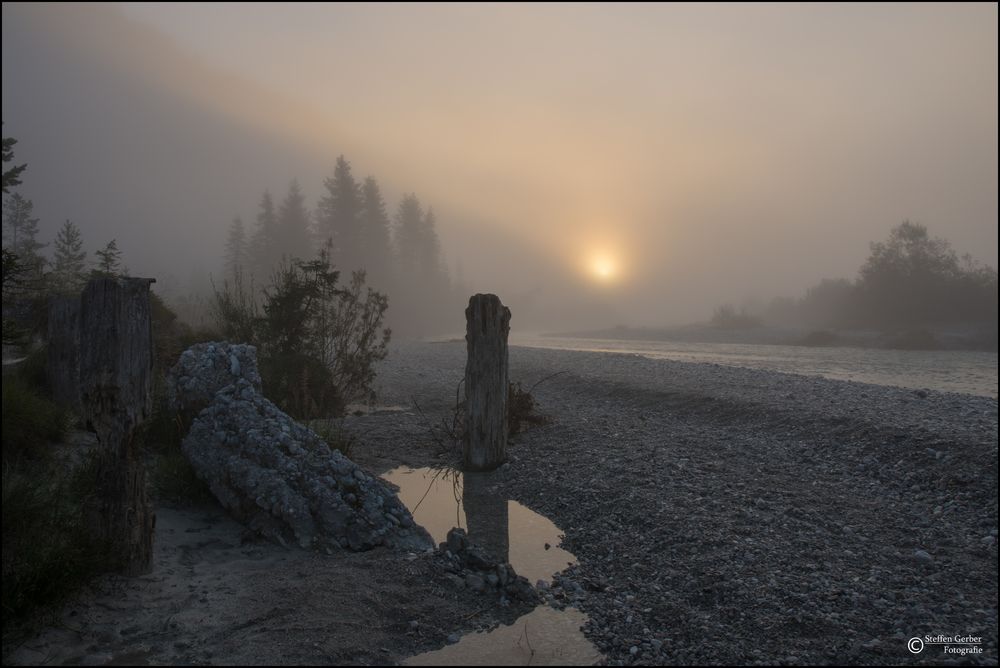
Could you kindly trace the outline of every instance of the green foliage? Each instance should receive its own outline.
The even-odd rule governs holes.
[[[86,253],[83,249],[82,235],[76,225],[67,219],[57,234],[54,246],[54,257],[52,271],[53,285],[56,291],[67,294],[76,294],[83,288],[86,278]]]
[[[19,193],[15,193],[4,201],[3,208],[3,218],[9,250],[18,256],[22,265],[30,269],[36,274],[40,276],[45,263],[39,252],[46,244],[37,241],[39,219],[33,216],[33,201],[25,198]]]
[[[324,186],[327,192],[318,202],[316,214],[318,233],[323,242],[330,242],[334,259],[338,265],[353,268],[360,268],[362,244],[361,191],[351,172],[350,164],[342,155],[338,157],[333,177],[325,179]]]
[[[117,276],[121,274],[121,252],[117,247],[116,240],[112,239],[103,250],[94,251],[97,258],[97,267],[94,273],[96,276],[109,277]]]
[[[4,457],[2,478],[3,588],[4,632],[33,613],[45,607],[63,602],[96,574],[114,566],[107,549],[93,537],[86,514],[94,495],[97,468],[93,457],[86,458],[84,463],[69,471],[51,462],[32,462],[24,460],[10,460]]]
[[[2,192],[7,193],[9,188],[14,187],[21,184],[20,175],[26,168],[26,164],[2,170]],[[2,137],[2,162],[6,164],[14,159],[13,146],[18,142],[15,138]]]
[[[281,408],[294,416],[306,419],[340,414],[348,401],[361,398],[371,398],[375,364],[386,356],[390,331],[380,327],[388,304],[385,296],[365,287],[364,272],[355,272],[347,289],[338,288],[339,272],[332,267],[330,256],[331,243],[326,245],[316,259],[308,262],[295,260],[281,264],[263,293],[260,307],[239,276],[233,284],[225,283],[222,292],[216,291],[215,314],[219,328],[225,339],[254,344],[258,349],[258,360],[265,394]]]
[[[341,420],[327,420],[316,421],[309,425],[312,430],[324,440],[331,449],[339,451],[341,454],[350,459],[352,456],[353,449],[357,442],[355,437],[344,429],[342,422]]]
[[[212,501],[213,497],[206,484],[197,477],[191,464],[181,450],[181,443],[190,426],[191,416],[182,415],[168,408],[162,377],[157,380],[154,390],[154,406],[151,416],[142,426],[138,437],[143,447],[150,456],[150,481],[153,492],[158,499],[181,505],[204,504]]]
[[[861,269],[857,283],[859,318],[866,323],[895,328],[914,328],[925,325],[946,322],[965,322],[985,319],[996,323],[997,271],[975,263],[966,255],[964,265],[946,240],[930,237],[925,226],[907,221],[892,229],[888,241],[872,243],[870,257]]]
[[[36,384],[25,378],[20,372],[5,373],[2,385],[2,450],[4,459],[37,459],[46,457],[50,443],[60,441],[66,433],[69,416],[40,391]]]

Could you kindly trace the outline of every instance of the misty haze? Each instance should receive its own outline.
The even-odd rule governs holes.
[[[335,4],[3,3],[3,659],[5,664],[497,665],[997,664],[998,14],[994,4]]]

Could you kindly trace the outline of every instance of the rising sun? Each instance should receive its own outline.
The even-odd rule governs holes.
[[[604,281],[610,281],[614,279],[617,272],[617,268],[614,260],[606,256],[600,256],[592,259],[590,263],[590,269],[593,276],[599,280]]]

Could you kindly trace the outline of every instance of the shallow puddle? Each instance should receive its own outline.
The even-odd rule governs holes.
[[[533,584],[540,580],[550,581],[553,575],[576,563],[574,555],[558,547],[561,536],[560,531],[551,521],[518,503],[501,497],[490,483],[489,474],[466,474],[425,468],[413,469],[403,467],[392,470],[382,477],[400,487],[399,498],[410,510],[416,522],[426,528],[437,543],[445,542],[448,531],[455,526],[466,529],[472,542],[488,548],[497,558],[511,563],[518,574],[524,576]]]
[[[491,483],[489,474],[466,474],[450,471],[401,467],[382,476],[400,488],[399,498],[410,510],[416,522],[425,527],[437,543],[445,542],[448,531],[455,526],[466,529],[472,542],[488,548],[495,556],[511,563],[518,574],[534,583],[540,580],[550,581],[553,575],[576,563],[574,555],[558,547],[561,532],[551,521],[518,503],[502,497]],[[579,629],[588,619],[584,613],[569,607],[561,611],[542,605],[508,625],[490,631],[466,635],[453,645],[404,660],[405,665],[595,665],[603,656]]]
[[[523,665],[594,665],[602,659],[601,653],[582,634],[579,629],[588,618],[581,612],[571,608],[560,611],[547,606],[539,606],[530,613],[521,617],[510,626],[501,626],[491,632],[466,635],[456,644],[409,658],[403,661],[403,665],[493,665],[500,666]]]

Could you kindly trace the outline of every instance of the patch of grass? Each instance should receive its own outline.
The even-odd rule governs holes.
[[[530,390],[524,390],[520,382],[516,383],[509,383],[507,407],[508,411],[508,435],[513,435],[521,432],[528,426],[538,426],[546,423],[549,419],[537,412],[536,401]]]
[[[214,497],[207,485],[196,474],[192,466],[181,450],[178,448],[157,453],[151,460],[149,472],[153,491],[157,498],[180,505],[199,505],[212,502]]]
[[[2,386],[2,452],[5,460],[23,457],[40,458],[47,454],[48,443],[61,441],[66,434],[68,415],[19,372],[4,375]]]
[[[181,450],[181,443],[188,430],[192,417],[175,412],[168,407],[163,379],[159,377],[154,387],[153,413],[143,424],[138,437],[149,456],[149,478],[154,494],[158,499],[181,505],[201,505],[214,499],[208,487],[196,474],[191,464]]]
[[[341,421],[337,420],[325,420],[321,421],[316,421],[309,427],[324,440],[331,449],[339,451],[350,460],[354,447],[357,443],[357,438],[345,430]]]
[[[89,456],[81,465],[70,471],[56,469],[53,461],[4,460],[2,475],[2,532],[3,538],[2,585],[3,624],[5,641],[9,631],[34,615],[66,600],[93,577],[114,567],[108,550],[91,533],[86,511],[93,501],[96,476],[96,460]]]

